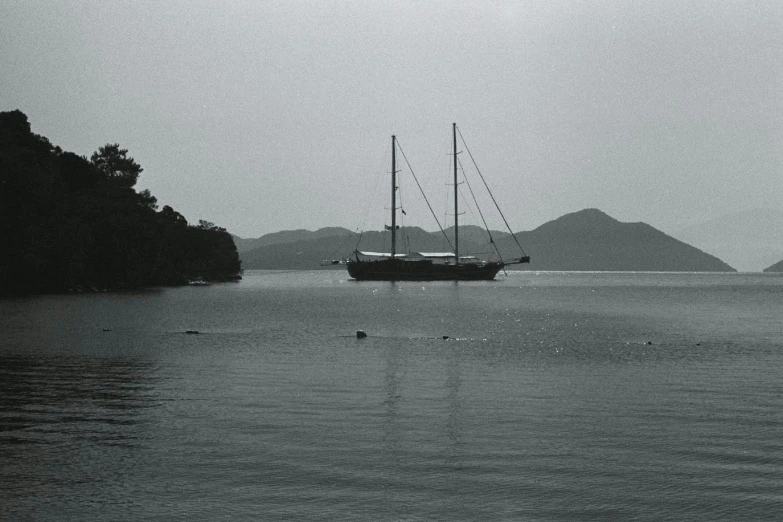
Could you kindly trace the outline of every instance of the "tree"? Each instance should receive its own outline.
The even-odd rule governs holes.
[[[199,220],[199,224],[198,224],[197,228],[204,230],[223,232],[225,232],[225,229],[216,225],[212,222],[204,220]]]
[[[71,152],[61,152],[59,156],[60,175],[71,190],[85,190],[93,188],[97,185],[100,179],[100,175],[94,165],[88,161],[86,157],[77,155]]]
[[[166,204],[160,212],[159,216],[166,222],[177,225],[183,226],[187,226],[188,224],[187,220],[179,213],[173,210],[173,208]]]
[[[119,148],[119,144],[107,144],[91,155],[91,162],[105,178],[114,182],[118,185],[125,188],[132,188],[136,183],[139,175],[143,170],[140,165],[135,162],[133,158],[127,156],[128,150]]]
[[[145,189],[137,194],[139,204],[143,207],[145,207],[153,210],[157,210],[158,206],[156,197],[152,195],[149,189]]]

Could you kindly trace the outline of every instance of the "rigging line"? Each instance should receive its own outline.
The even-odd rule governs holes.
[[[422,195],[441,232],[449,245],[453,250],[454,248],[448,238],[430,204],[407,158],[407,157],[402,149],[399,144],[399,140],[398,139],[397,144],[400,151]]]
[[[507,228],[511,234],[514,240],[524,255],[527,255],[511,229],[496,200],[489,188],[488,185],[472,155],[461,133],[461,131],[457,126],[457,130],[464,146],[470,157],[472,162],[484,184],[496,208],[500,214]]]
[[[496,254],[502,263],[503,260],[501,255],[494,244],[494,241],[486,223],[484,219],[477,201],[471,189],[470,191],[477,209],[478,210],[485,227],[486,227],[484,231],[489,237],[489,241],[486,243],[480,243],[481,248],[482,247],[491,245],[495,248],[495,252],[490,251],[489,254]],[[475,221],[479,221],[475,219],[475,214],[467,199],[464,194],[460,190],[460,195],[465,205],[469,210],[471,215]],[[469,187],[470,190],[469,182],[465,178],[465,182]],[[481,254],[487,254],[487,252],[481,252]]]
[[[445,163],[441,163],[441,167],[445,166],[445,173],[442,178],[448,180],[444,185],[444,226],[448,226],[453,223],[456,230],[456,217],[452,222],[451,217],[454,215],[451,212],[453,208],[454,186],[452,179],[453,174],[452,170],[453,148],[452,136],[444,136],[445,140],[439,150],[439,156],[449,158]],[[442,250],[446,251],[446,246],[442,243]],[[449,242],[449,248],[453,249]]]
[[[379,167],[374,169],[375,175],[371,193],[365,204],[360,225],[357,230],[361,229],[362,231],[357,242],[356,250],[358,250],[362,234],[368,225],[369,213],[371,208],[378,208],[376,199],[381,199],[377,196],[380,192],[379,187],[381,182],[385,177],[386,170],[382,165],[387,165],[391,149],[388,145],[383,155],[382,161]]]
[[[444,192],[445,197],[444,210],[444,224],[448,224],[449,220],[449,206],[451,195],[450,185],[447,183],[444,187],[445,191]],[[446,245],[441,238],[441,250],[444,251],[446,250]]]
[[[463,171],[463,178],[465,182],[469,189],[471,196],[473,197],[474,203],[484,225],[486,232],[489,237],[489,240],[498,256],[501,262],[503,262],[502,256],[493,238],[490,230],[475,196],[475,194],[468,180],[467,176],[464,175],[464,168]],[[461,162],[459,162],[460,168],[462,168]]]
[[[402,230],[404,246],[406,252],[410,254],[410,239],[408,233],[407,227],[405,221],[405,216],[407,215],[404,210],[404,206],[402,200],[402,196],[403,192],[401,188],[401,184],[398,180],[398,192],[397,199],[399,204],[399,208],[401,212],[399,219],[401,223],[400,228]]]
[[[460,215],[464,215],[469,213],[472,218],[471,223],[478,222],[476,215],[472,207],[463,190],[459,189],[458,194],[461,199],[462,203],[460,207],[462,209],[468,209],[460,213]],[[468,222],[463,218],[462,223],[463,230],[467,225],[468,227]],[[468,180],[465,180],[466,185]],[[474,197],[474,204],[476,203]]]
[[[359,228],[358,230],[349,232],[349,234],[345,236],[343,240],[339,242],[337,247],[333,251],[330,257],[333,260],[336,254],[340,251],[344,251],[345,244],[352,238],[353,234],[358,234]],[[358,242],[357,247],[355,250],[358,250]],[[362,238],[360,234],[359,239]]]

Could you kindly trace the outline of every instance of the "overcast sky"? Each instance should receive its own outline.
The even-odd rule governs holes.
[[[783,207],[783,1],[498,1],[394,2],[62,1],[2,0],[0,6],[0,110],[19,109],[28,115],[33,129],[64,149],[88,156],[106,142],[119,142],[145,169],[138,183],[193,222],[206,218],[245,238],[284,229],[333,226],[378,228],[383,225],[383,208],[367,208],[388,185],[390,134],[396,134],[417,176],[446,184],[451,123],[456,121],[514,231],[528,230],[566,213],[595,207],[622,221],[643,221],[670,233],[717,216],[755,208]],[[410,223],[437,229],[428,216],[412,217]],[[444,194],[436,194],[432,202],[437,212],[444,213]]]

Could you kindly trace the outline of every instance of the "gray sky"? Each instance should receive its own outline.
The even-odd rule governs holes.
[[[209,219],[245,238],[283,229],[333,226],[379,228],[383,223],[382,208],[367,219],[368,203],[388,188],[389,136],[395,132],[418,177],[446,182],[450,126],[456,121],[514,230],[528,230],[566,213],[594,206],[623,221],[644,221],[668,232],[743,209],[783,207],[783,1],[657,1],[384,2],[72,1],[2,0],[0,8],[0,110],[20,109],[29,116],[34,130],[65,149],[88,156],[106,142],[119,142],[145,169],[138,184],[192,220]],[[436,229],[430,217],[413,218],[408,210],[409,223]],[[432,205],[442,214],[445,196],[437,193]]]

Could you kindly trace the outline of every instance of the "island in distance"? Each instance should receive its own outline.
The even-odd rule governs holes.
[[[622,223],[597,209],[587,209],[561,216],[530,231],[516,233],[516,238],[531,257],[530,265],[516,265],[508,268],[516,270],[590,271],[644,271],[731,272],[737,271],[718,258],[674,238],[644,223]],[[312,232],[302,230],[286,231],[268,234],[256,239],[234,238],[244,269],[312,269],[318,267],[324,259],[340,259],[349,256],[357,247],[358,235],[344,228],[325,228]],[[450,251],[440,232],[429,232],[417,227],[408,227],[404,231],[412,251]],[[460,227],[460,251],[468,253],[492,251],[486,232],[475,226]],[[360,249],[368,251],[389,251],[389,231],[362,233]],[[492,235],[504,259],[511,259],[518,254],[518,247],[509,233],[492,231]]]
[[[783,259],[783,210],[764,208],[758,208],[731,213],[717,217],[705,222],[689,226],[678,231],[671,231],[672,236],[686,243],[717,256],[741,272],[781,271],[783,267],[773,270],[773,265]]]
[[[780,261],[764,269],[763,272],[783,272],[783,260]]]

